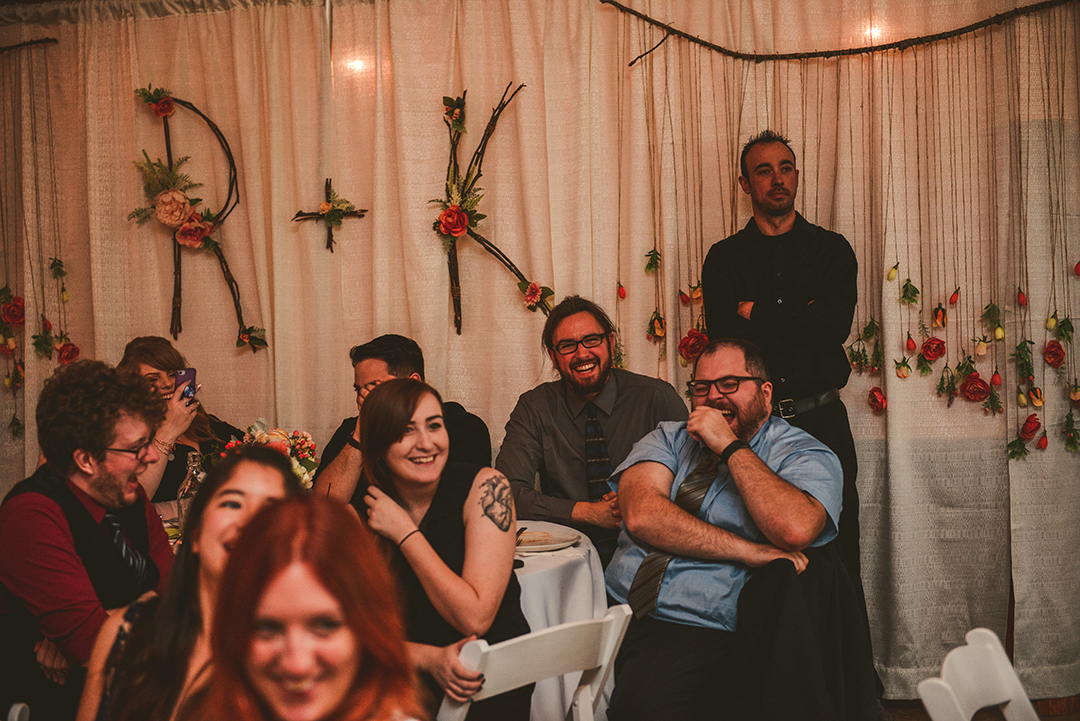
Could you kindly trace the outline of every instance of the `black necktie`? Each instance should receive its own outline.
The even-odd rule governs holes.
[[[627,600],[637,619],[645,616],[655,608],[666,568],[674,554],[654,549],[641,562],[630,587]],[[679,508],[696,517],[706,493],[716,478],[719,461],[718,457],[711,453],[684,480],[680,486],[674,501]]]
[[[144,591],[143,587],[148,575],[148,558],[142,553],[128,544],[122,527],[117,516],[108,511],[103,518],[102,525],[119,550],[125,562],[135,577],[140,593]]]
[[[591,402],[586,405],[587,414],[585,434],[586,478],[588,486],[590,502],[600,500],[610,489],[607,482],[613,470],[610,461],[603,429],[596,415],[597,406]]]

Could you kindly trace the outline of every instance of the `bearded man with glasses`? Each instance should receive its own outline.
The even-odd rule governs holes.
[[[45,383],[36,410],[38,440],[46,461],[34,475],[16,485],[0,505],[0,701],[0,715],[6,716],[10,703],[27,702],[37,718],[73,719],[96,635],[112,609],[124,607],[149,590],[163,591],[173,565],[173,554],[161,520],[148,499],[138,477],[158,458],[153,436],[165,417],[166,403],[142,376],[123,374],[99,361],[84,360],[60,366]]]
[[[506,435],[494,466],[511,481],[519,520],[540,520],[572,525],[588,535],[596,546],[605,567],[614,551],[620,520],[617,495],[605,483],[612,470],[627,457],[634,443],[665,421],[679,421],[687,419],[687,406],[668,382],[612,367],[615,326],[600,306],[579,296],[568,296],[551,311],[543,329],[542,345],[560,375],[560,380],[543,384],[521,395],[507,423]]]
[[[842,469],[835,454],[809,434],[770,414],[773,389],[761,351],[745,340],[719,339],[711,341],[696,361],[695,379],[688,384],[693,406],[687,423],[665,423],[641,440],[611,477],[611,487],[618,490],[625,526],[605,576],[609,595],[635,611],[616,661],[614,691],[608,716],[613,721],[645,719],[766,718],[756,713],[728,715],[736,698],[718,689],[753,660],[735,650],[738,600],[751,570],[786,558],[800,575],[809,565],[805,549],[824,545],[836,537],[842,494]],[[789,693],[802,681],[794,677],[788,685],[772,692]],[[789,718],[819,718],[815,711]]]

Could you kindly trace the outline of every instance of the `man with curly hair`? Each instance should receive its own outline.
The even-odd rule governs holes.
[[[39,443],[46,461],[35,474],[16,485],[0,505],[0,636],[0,713],[5,715],[11,702],[26,701],[40,718],[74,718],[88,659],[98,631],[111,610],[123,607],[151,589],[164,590],[174,558],[161,521],[139,483],[139,477],[158,456],[152,440],[165,415],[165,402],[142,377],[120,373],[102,362],[85,360],[59,367],[45,383],[36,411]]]

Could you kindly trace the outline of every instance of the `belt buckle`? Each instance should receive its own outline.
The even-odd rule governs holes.
[[[794,407],[795,403],[794,399],[789,399],[778,400],[777,407],[780,414],[781,418],[786,419],[792,418],[797,414]]]

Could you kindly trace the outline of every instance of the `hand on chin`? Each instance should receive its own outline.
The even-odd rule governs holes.
[[[719,453],[732,441],[736,439],[735,431],[731,424],[737,420],[737,415],[725,415],[723,410],[706,405],[702,405],[692,410],[687,423],[687,431],[692,437],[708,446],[712,451]]]

